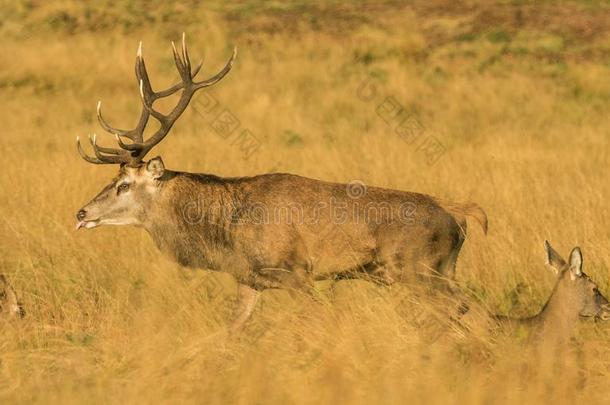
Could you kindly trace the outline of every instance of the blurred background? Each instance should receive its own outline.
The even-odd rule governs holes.
[[[210,403],[436,403],[601,402],[609,396],[610,332],[607,326],[583,323],[569,352],[542,373],[524,350],[519,337],[452,330],[440,303],[399,288],[381,289],[363,281],[320,285],[320,303],[279,291],[267,291],[243,337],[231,342],[222,335],[235,299],[235,282],[226,275],[182,268],[162,256],[142,229],[105,228],[75,233],[75,212],[116,175],[117,167],[87,165],[77,154],[74,138],[97,132],[101,145],[114,143],[98,126],[94,108],[101,99],[107,120],[122,129],[134,126],[141,111],[133,64],[140,40],[154,89],[170,86],[178,79],[170,48],[185,32],[192,60],[205,59],[202,77],[216,74],[237,46],[239,56],[227,78],[198,96],[156,151],[170,169],[238,177],[280,170],[329,181],[351,182],[421,192],[456,201],[475,201],[487,211],[491,227],[486,237],[473,225],[458,262],[457,278],[466,290],[492,312],[520,316],[536,314],[547,299],[556,279],[544,266],[543,240],[548,238],[562,255],[578,244],[584,252],[585,270],[610,296],[610,183],[607,178],[610,161],[610,3],[606,0],[558,1],[296,1],[292,2],[49,1],[0,1],[0,146],[3,172],[0,181],[0,270],[8,276],[25,305],[27,316],[22,322],[0,322],[0,402],[115,403],[181,402]]]

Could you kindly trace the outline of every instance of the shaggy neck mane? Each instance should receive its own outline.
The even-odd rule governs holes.
[[[213,268],[222,253],[233,246],[230,229],[231,223],[241,204],[239,197],[231,182],[212,175],[172,172],[164,174],[160,190],[160,195],[144,225],[159,248],[185,266]]]

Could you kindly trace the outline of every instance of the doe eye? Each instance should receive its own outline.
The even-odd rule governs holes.
[[[119,185],[117,190],[118,190],[119,193],[127,191],[129,188],[129,184],[125,183],[124,183],[120,185]]]

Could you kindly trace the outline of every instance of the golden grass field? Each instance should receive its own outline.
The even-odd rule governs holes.
[[[132,68],[140,39],[154,86],[167,86],[177,79],[169,45],[185,31],[193,60],[205,54],[207,76],[223,66],[234,45],[240,50],[232,72],[206,94],[199,94],[157,151],[170,169],[236,176],[282,171],[333,181],[350,181],[425,193],[456,201],[475,201],[487,211],[491,227],[487,237],[473,223],[457,265],[459,282],[491,312],[521,316],[537,313],[550,293],[555,277],[544,266],[543,240],[548,238],[564,256],[577,244],[584,252],[585,270],[610,296],[610,180],[610,5],[607,1],[557,2],[486,1],[336,2],[161,2],[88,2],[21,0],[0,3],[0,67],[2,175],[0,181],[0,271],[7,274],[25,305],[26,319],[0,323],[0,403],[232,403],[245,404],[384,403],[606,403],[610,397],[610,325],[581,322],[569,350],[546,363],[529,354],[518,336],[455,331],[448,325],[442,303],[403,288],[384,289],[360,280],[320,285],[320,303],[281,291],[267,291],[241,338],[229,341],[221,331],[228,324],[237,286],[228,275],[183,268],[160,255],[144,230],[124,227],[74,232],[75,212],[106,184],[118,168],[85,164],[77,154],[74,137],[102,131],[95,120],[96,100],[102,100],[106,117],[118,126],[134,125],[140,106]],[[387,99],[399,104],[424,128],[422,136],[440,141],[447,151],[431,165],[421,149],[394,133],[398,121],[387,122],[377,111]],[[233,135],[226,137],[214,130],[214,116],[197,109],[212,96],[261,144],[252,154]],[[362,97],[362,83],[375,86],[375,94]]]

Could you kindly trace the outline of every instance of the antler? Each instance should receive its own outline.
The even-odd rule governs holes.
[[[185,110],[195,92],[200,89],[213,85],[222,79],[231,70],[237,51],[235,47],[232,56],[222,70],[210,78],[199,82],[193,80],[202,67],[203,60],[192,71],[184,34],[183,32],[181,54],[177,50],[172,41],[173,57],[182,81],[165,90],[155,92],[152,88],[142,54],[142,43],[140,42],[136,56],[135,71],[142,103],[142,111],[138,123],[133,130],[125,130],[112,127],[106,122],[101,113],[101,100],[97,105],[97,118],[102,128],[109,133],[114,134],[120,149],[97,146],[95,135],[88,138],[95,154],[94,157],[87,155],[81,145],[77,136],[77,148],[82,158],[88,162],[98,164],[126,164],[132,166],[137,165],[152,148],[164,139],[176,121]],[[179,101],[173,109],[167,114],[163,114],[152,107],[156,100],[169,96],[181,90],[182,92]],[[144,130],[151,116],[160,123],[159,129],[147,140],[143,139]],[[122,138],[129,140],[126,144]]]

